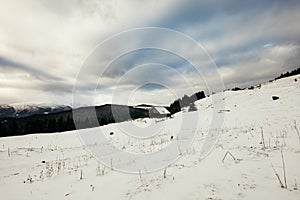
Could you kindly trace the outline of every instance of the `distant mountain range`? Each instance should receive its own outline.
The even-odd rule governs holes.
[[[18,104],[13,104],[9,105],[5,104],[6,105],[0,105],[0,118],[21,118],[30,116],[35,115],[49,114],[72,110],[73,109],[69,106],[65,105],[58,105],[38,104],[26,105]]]
[[[47,133],[68,131],[78,129],[90,128],[125,121],[149,117],[149,113],[148,108],[154,105],[142,104],[136,106],[120,105],[108,104],[97,106],[89,106],[74,108],[64,105],[49,105],[45,104],[29,105],[15,105],[0,105],[0,137],[20,135],[35,133]],[[205,93],[202,91],[189,96],[185,95],[183,97],[176,100],[165,108],[172,114],[181,111],[181,108],[189,105],[199,99],[205,98]],[[96,114],[96,117],[92,116]]]

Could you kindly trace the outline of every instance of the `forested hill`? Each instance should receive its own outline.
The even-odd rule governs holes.
[[[148,116],[148,111],[143,109],[135,108],[129,106],[117,105],[113,105],[107,104],[107,105],[92,107],[82,107],[77,109],[64,111],[62,112],[47,114],[41,114],[20,118],[2,118],[0,121],[0,137],[20,135],[35,133],[44,133],[61,132],[66,131],[78,129],[95,127],[100,125],[104,125],[117,122],[126,121],[130,119],[143,118]],[[98,122],[91,118],[91,112],[95,112],[97,117]],[[76,118],[76,128],[75,126],[73,117],[73,113],[79,113]]]

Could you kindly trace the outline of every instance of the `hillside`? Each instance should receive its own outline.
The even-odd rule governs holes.
[[[143,118],[148,116],[147,110],[132,107],[132,106],[106,104],[101,106],[91,106],[76,108],[72,110],[69,106],[67,109],[56,112],[54,109],[52,112],[45,112],[39,107],[26,106],[22,106],[19,110],[24,114],[23,117],[16,117],[0,118],[0,137],[23,135],[27,134],[38,133],[48,133],[68,131],[76,129],[73,117],[75,112],[76,114],[77,128],[88,128],[95,127],[99,125],[104,125],[117,122],[126,121],[129,119]],[[97,120],[92,120],[90,116],[92,112],[96,112]],[[15,110],[16,110],[16,107],[7,107]],[[26,113],[31,114],[27,116]],[[114,113],[111,113],[113,109]],[[15,113],[21,113],[19,112],[14,112]],[[3,110],[5,107],[3,105]]]
[[[298,199],[300,195],[300,173],[299,169],[300,155],[300,137],[299,133],[300,125],[300,75],[265,83],[251,90],[225,91],[200,100],[195,103],[199,111],[193,112],[180,112],[175,114],[173,118],[165,120],[149,119],[141,119],[108,125],[97,128],[84,129],[79,132],[75,131],[51,134],[40,134],[12,137],[0,138],[0,190],[2,199],[79,199],[179,199],[207,199],[211,200],[228,199]],[[164,160],[146,159],[142,163],[140,159],[129,160],[124,166],[124,160],[114,160],[106,166],[97,162],[89,152],[95,150],[93,144],[105,149],[105,144],[98,144],[100,130],[108,142],[124,152],[129,152],[134,155],[149,154],[162,151],[169,146],[179,143],[185,145],[188,140],[192,138],[194,143],[185,150],[178,148],[173,156],[174,151]],[[210,130],[220,135],[213,149],[208,156],[202,159],[205,148],[206,139],[212,137]],[[282,157],[284,158],[287,188],[281,188],[274,171],[278,173],[281,181],[285,184],[283,172]],[[140,173],[121,173],[116,170],[133,170],[136,166],[141,167]],[[163,164],[172,162],[177,150],[182,156],[175,162],[168,166]],[[224,116],[222,127],[214,126],[219,116]],[[111,153],[108,148],[108,152],[100,152],[109,159],[118,155]],[[158,169],[163,168],[152,173],[145,173],[145,169]],[[278,96],[279,100],[272,100],[272,96]],[[198,122],[196,127],[193,119]],[[84,145],[82,141],[89,142]],[[217,117],[213,119],[215,113]]]

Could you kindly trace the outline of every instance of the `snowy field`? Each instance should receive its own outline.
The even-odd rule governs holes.
[[[76,131],[52,134],[38,134],[14,137],[0,138],[0,187],[1,199],[10,200],[28,199],[32,200],[51,199],[73,199],[77,200],[90,199],[173,199],[191,200],[198,199],[218,200],[223,199],[300,199],[300,138],[299,134],[300,126],[300,76],[295,76],[264,84],[253,90],[229,91],[223,92],[224,98],[219,100],[225,102],[225,108],[218,111],[225,116],[223,126],[217,130],[220,136],[211,153],[204,159],[199,159],[201,147],[210,127],[212,112],[218,102],[212,104],[212,96],[196,102],[197,112],[185,112],[177,113],[174,118],[163,121],[158,121],[154,119],[147,119],[108,125],[100,128],[107,140],[117,148],[127,152],[145,154],[161,150],[176,140],[183,140],[185,136],[179,137],[174,136],[176,131],[181,128],[187,133],[196,133],[192,144],[187,150],[182,152],[182,157],[170,166],[152,173],[131,174],[119,172],[113,169],[117,163],[108,166],[98,163],[82,142]],[[151,138],[142,141],[124,134],[119,130],[129,130],[138,127],[145,131],[140,135]],[[198,118],[200,123],[196,126],[180,127],[181,118]],[[97,134],[96,128],[81,131],[81,133]],[[155,128],[158,133],[155,137],[150,137]],[[279,96],[278,100],[272,100],[273,95]],[[164,123],[164,129],[159,129],[160,125]],[[285,188],[281,187],[279,179],[282,183]],[[214,96],[223,95],[219,93]]]

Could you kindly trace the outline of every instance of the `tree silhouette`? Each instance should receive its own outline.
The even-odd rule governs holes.
[[[197,111],[197,109],[193,101],[191,104],[190,102],[189,109],[188,111],[190,112],[195,111]]]

